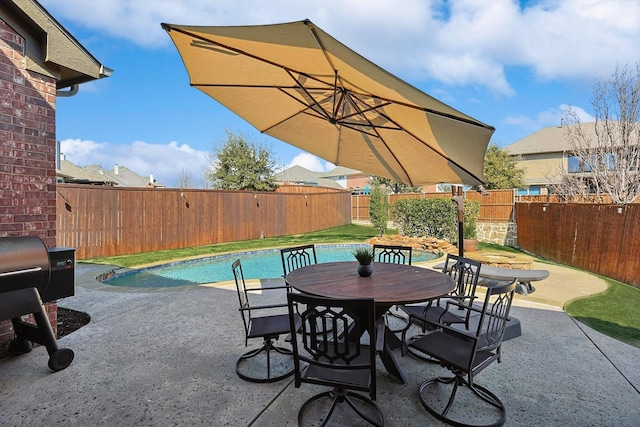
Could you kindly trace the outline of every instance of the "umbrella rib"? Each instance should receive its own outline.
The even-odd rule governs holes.
[[[317,102],[303,87],[304,92],[305,91],[318,107],[320,111],[313,109],[311,105],[307,104],[284,90],[280,87],[275,87],[280,91],[305,107],[306,108],[293,114],[259,131],[266,132],[273,128],[290,119],[298,114],[305,114],[317,118],[324,120],[330,121],[331,119],[328,113]],[[291,89],[297,89],[300,87],[291,87]]]
[[[283,67],[292,80],[298,84],[291,89],[300,89],[306,94],[308,98],[312,100],[315,105],[325,114],[327,120],[331,120],[331,115],[326,112],[318,102],[311,94],[308,89],[299,82],[295,77],[292,72],[289,68]],[[290,94],[284,91],[283,92],[307,107],[307,108],[311,108],[312,105],[306,104]],[[319,79],[316,79],[303,73],[298,73],[300,74],[305,76],[305,77],[320,81]],[[326,90],[331,87],[327,84],[328,88],[319,88],[320,90]],[[278,89],[282,91],[279,86]],[[334,96],[335,94],[335,87],[334,89]]]
[[[473,174],[457,162],[453,160],[439,151],[432,148],[432,146],[422,139],[418,137],[412,132],[401,126],[394,120],[389,117],[386,117],[389,121],[397,126],[399,130],[402,130],[419,142],[427,147],[431,148],[436,154],[448,162],[454,165],[464,171],[469,175],[481,182],[484,182],[474,174]],[[389,150],[393,156],[397,161],[397,159],[393,152],[382,137],[378,136],[382,142]],[[409,178],[410,182],[412,180]]]
[[[413,185],[413,181],[410,176],[406,169],[399,160],[394,152],[389,146],[386,142],[384,138],[380,135],[377,129],[369,119],[364,115],[364,111],[362,111],[357,103],[350,97],[348,97],[349,102],[351,103],[358,114],[360,114],[373,130],[371,136],[376,136],[382,143],[386,148],[393,158],[399,167],[401,168],[408,180],[410,185]],[[384,117],[392,123],[397,126],[398,131],[403,129],[399,124],[392,120],[382,112],[377,111],[377,113]],[[371,107],[363,100],[359,98],[354,96],[359,102],[367,106],[367,107]]]
[[[317,43],[325,58],[332,69],[334,70],[336,79],[337,79],[338,72],[336,68],[330,58],[324,45],[320,39],[315,29],[312,25],[311,21],[307,19],[302,22],[309,27],[310,32]],[[336,86],[338,85],[334,85],[334,87]]]

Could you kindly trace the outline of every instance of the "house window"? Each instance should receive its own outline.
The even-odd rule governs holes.
[[[617,167],[618,162],[616,153],[606,153],[604,157],[604,162],[606,169],[611,170],[617,170],[618,166]]]
[[[585,161],[584,159],[577,156],[568,156],[568,173],[592,172],[591,164],[596,164],[597,160],[597,156],[595,155],[590,155],[588,161]]]
[[[580,161],[578,157],[576,156],[569,156],[568,159],[568,173],[576,173],[580,172]]]
[[[541,193],[541,187],[537,185],[533,185],[535,186],[530,186],[527,188],[519,188],[518,191],[518,195],[522,196],[529,195],[540,195]]]

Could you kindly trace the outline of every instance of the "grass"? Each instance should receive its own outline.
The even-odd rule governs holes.
[[[203,246],[130,255],[85,260],[85,262],[100,263],[129,267],[198,256],[206,256],[218,253],[252,250],[265,248],[293,246],[307,244],[355,242],[365,242],[380,233],[373,227],[353,224],[311,233]],[[640,348],[640,312],[637,308],[640,304],[640,289],[607,278],[603,278],[608,284],[608,290],[601,294],[572,301],[564,308],[567,313],[581,322],[596,330],[609,336]],[[518,249],[479,242],[478,248],[482,250],[521,253]],[[397,230],[388,230],[387,235],[397,234]],[[543,262],[549,261],[538,259]]]
[[[640,289],[631,286],[614,280],[602,277],[608,283],[608,288],[604,293],[594,296],[574,300],[566,305],[565,310],[572,317],[592,328],[606,335],[640,348],[640,311],[638,307],[640,300]]]

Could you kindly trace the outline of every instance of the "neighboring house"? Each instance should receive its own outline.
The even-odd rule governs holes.
[[[338,183],[331,179],[323,178],[324,172],[315,172],[298,165],[295,165],[276,174],[275,177],[275,183],[281,185],[304,185],[324,187],[339,189],[345,189]]]
[[[338,166],[332,170],[321,175],[321,177],[332,180],[338,183],[342,188],[351,190],[352,192],[361,193],[368,193],[371,180],[370,176],[365,174],[360,171],[340,166]]]
[[[524,180],[528,187],[517,191],[522,195],[528,194],[533,195],[548,194],[550,190],[550,184],[556,184],[563,173],[585,173],[580,167],[578,158],[570,154],[571,150],[568,134],[568,128],[579,125],[566,125],[546,127],[504,148],[510,155],[519,156],[523,159],[516,164],[524,170]],[[581,124],[588,138],[594,141],[596,140],[595,129],[595,122]]]
[[[60,169],[55,171],[59,182],[81,184],[129,187],[148,187],[152,188],[165,187],[154,178],[152,173],[147,177],[141,176],[127,168],[116,164],[112,170],[107,170],[99,165],[93,165],[82,167],[78,166],[71,162],[65,159],[63,154],[60,163]]]

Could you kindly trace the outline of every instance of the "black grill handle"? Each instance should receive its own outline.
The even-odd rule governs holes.
[[[20,270],[12,271],[0,273],[0,277],[4,277],[17,275],[21,274],[37,272],[42,270],[42,267],[38,266],[36,267]]]

